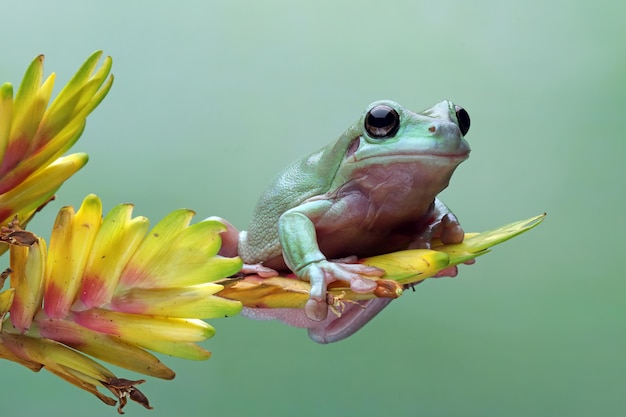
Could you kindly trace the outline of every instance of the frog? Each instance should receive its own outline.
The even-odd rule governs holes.
[[[391,100],[381,100],[371,103],[357,120],[336,141],[294,162],[277,175],[258,200],[248,229],[240,232],[223,218],[228,230],[222,234],[222,256],[239,255],[245,264],[242,271],[268,277],[289,272],[311,284],[310,296],[302,312],[248,309],[248,316],[255,318],[278,318],[290,324],[309,328],[309,337],[320,343],[329,343],[348,337],[368,322],[389,303],[390,299],[376,298],[361,302],[341,314],[329,314],[333,309],[327,298],[327,286],[334,281],[341,281],[349,285],[352,291],[360,293],[372,292],[377,286],[376,280],[385,275],[383,270],[356,262],[360,258],[415,248],[429,248],[433,238],[448,244],[459,243],[463,240],[464,232],[456,216],[437,197],[447,186],[457,166],[469,157],[470,147],[465,138],[470,126],[470,116],[464,108],[446,100],[420,112],[414,112]],[[443,276],[456,276],[456,266],[443,272]]]

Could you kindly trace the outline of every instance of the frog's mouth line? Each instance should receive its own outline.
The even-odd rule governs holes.
[[[460,163],[469,157],[469,152],[456,154],[444,153],[440,154],[432,153],[419,153],[396,153],[381,155],[371,155],[360,158],[356,158],[354,154],[347,158],[347,163],[359,163],[363,161],[380,159],[387,160],[391,160],[398,162],[415,163],[421,161],[441,161],[446,160],[453,163]]]

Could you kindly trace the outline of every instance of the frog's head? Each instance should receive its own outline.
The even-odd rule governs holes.
[[[405,184],[411,183],[410,187],[423,189],[426,197],[431,194],[435,195],[445,188],[456,167],[469,156],[470,148],[464,137],[470,128],[470,119],[468,114],[463,108],[448,101],[443,101],[420,113],[413,112],[392,101],[384,100],[370,104],[360,119],[342,136],[335,151],[344,155],[338,167],[334,181],[336,186],[356,180],[369,188],[376,183],[381,184],[391,181],[389,188],[393,187],[396,179]]]
[[[470,148],[464,137],[470,128],[470,119],[468,114],[463,108],[448,101],[443,101],[420,113],[413,112],[392,101],[385,100],[375,102],[369,105],[361,119],[353,128],[359,130],[358,140],[352,140],[345,156],[359,162],[371,158],[386,157],[431,158],[441,158],[460,162],[469,156]]]

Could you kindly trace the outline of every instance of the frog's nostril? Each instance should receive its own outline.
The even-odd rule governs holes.
[[[430,131],[428,132],[434,133],[436,132],[436,128],[433,124],[433,126],[430,126],[428,130]]]

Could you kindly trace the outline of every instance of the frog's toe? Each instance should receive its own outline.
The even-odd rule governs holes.
[[[325,260],[320,262],[309,265],[306,269],[302,277],[311,283],[310,298],[305,306],[305,312],[306,316],[313,320],[318,321],[325,319],[328,313],[327,294],[327,285],[338,280],[347,283],[354,292],[364,293],[373,292],[377,287],[377,282],[367,277],[375,278],[384,275],[384,270],[378,268],[360,264],[344,263],[338,263]]]
[[[379,268],[369,266],[361,264],[345,263],[333,263],[333,281],[341,280],[349,284],[352,291],[359,293],[366,293],[374,291],[378,285],[375,280],[364,277],[370,277],[374,278],[384,276],[385,271]]]
[[[457,266],[450,266],[437,272],[433,277],[435,278],[448,277],[456,277],[458,273],[458,270]]]
[[[280,274],[275,270],[271,268],[266,267],[259,263],[260,264],[244,264],[241,269],[240,272],[246,275],[256,274],[262,278],[267,278],[277,276]]]
[[[436,273],[433,277],[435,278],[446,277],[450,277],[455,278],[458,274],[458,267],[456,266],[451,266],[446,268],[445,268]],[[464,262],[464,264],[469,265],[471,265],[475,263],[475,259],[471,259],[469,260]]]
[[[357,293],[368,293],[374,291],[377,287],[377,282],[369,279],[358,278],[354,278],[356,279],[351,280],[350,285],[351,290]]]
[[[327,293],[327,284],[330,280],[327,271],[321,268],[309,271],[310,273],[309,279],[311,286],[309,297],[304,309],[306,316],[310,319],[316,321],[321,321],[325,319],[328,313],[328,306],[326,301]]]
[[[441,241],[445,244],[452,244],[461,243],[464,238],[464,231],[455,215],[451,213],[447,213],[441,220],[441,228],[440,237]]]
[[[380,268],[362,264],[354,263],[336,263],[336,265],[340,266],[343,270],[347,271],[352,274],[356,274],[365,276],[376,277],[380,277],[384,275],[385,271]]]
[[[323,321],[327,317],[328,313],[328,305],[326,301],[314,298],[310,298],[305,305],[304,310],[306,316],[310,319],[316,321]]]

